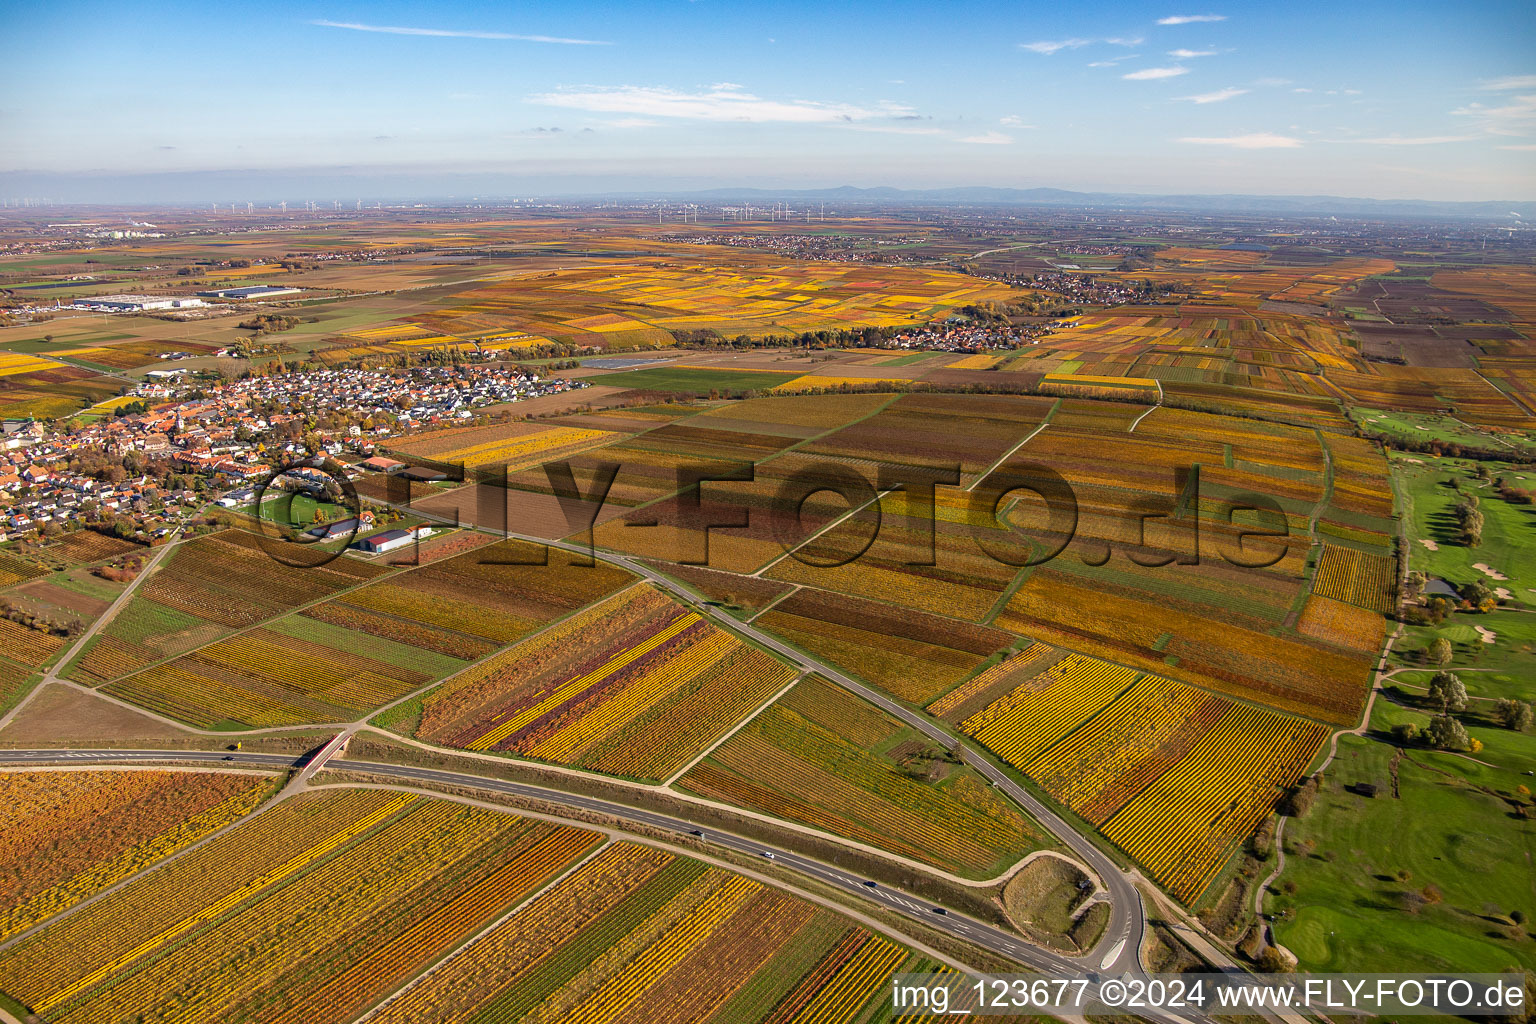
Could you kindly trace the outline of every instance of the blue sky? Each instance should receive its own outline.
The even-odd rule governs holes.
[[[139,182],[216,181],[221,190],[354,179],[361,194],[390,179],[445,192],[503,182],[500,192],[714,186],[1038,186],[1154,192],[1334,194],[1391,198],[1536,199],[1536,7],[1529,3],[1307,2],[1263,5],[1202,0],[1095,5],[966,2],[792,3],[679,0],[643,3],[197,3],[8,3],[6,61],[0,73],[0,175],[67,188],[76,174]]]

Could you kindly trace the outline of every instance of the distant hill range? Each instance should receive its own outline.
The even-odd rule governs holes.
[[[1197,195],[1159,195],[1128,193],[1080,192],[1051,188],[1016,189],[981,186],[915,190],[884,187],[866,188],[844,186],[830,189],[785,190],[720,188],[694,192],[612,193],[609,198],[694,202],[771,204],[776,201],[876,205],[955,205],[1096,208],[1156,212],[1247,213],[1269,215],[1416,218],[1448,218],[1504,221],[1513,226],[1523,222],[1536,223],[1536,202],[1501,201],[1459,202],[1416,200],[1382,200],[1329,196]]]
[[[925,189],[837,187],[816,189],[729,187],[683,190],[652,178],[654,185],[623,185],[621,180],[519,180],[495,173],[438,174],[378,173],[319,169],[287,171],[248,170],[127,173],[50,174],[39,172],[0,171],[0,196],[50,196],[55,204],[203,206],[213,200],[225,205],[251,200],[268,207],[283,199],[301,206],[305,200],[319,198],[323,208],[335,198],[344,209],[360,196],[364,207],[376,202],[454,207],[464,203],[538,199],[577,201],[612,200],[766,206],[781,200],[801,209],[813,203],[844,210],[852,207],[957,206],[1077,209],[1221,215],[1475,220],[1500,226],[1536,225],[1536,201],[1478,201],[1384,200],[1328,196],[1203,195],[1073,191],[1055,188],[956,187]]]

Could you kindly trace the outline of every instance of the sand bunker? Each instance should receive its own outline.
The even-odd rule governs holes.
[[[1423,538],[1419,541],[1424,547],[1431,551],[1436,551],[1440,548],[1438,545],[1433,539]]]
[[[1481,638],[1481,642],[1485,644],[1495,644],[1497,637],[1497,633],[1480,625],[1474,627],[1478,632]]]
[[[1474,563],[1473,568],[1494,580],[1499,581],[1507,581],[1509,577],[1483,563]]]

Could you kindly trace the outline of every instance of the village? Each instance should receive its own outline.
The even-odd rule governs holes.
[[[488,408],[587,386],[585,382],[541,377],[515,366],[488,365],[463,367],[422,366],[395,370],[330,369],[251,377],[209,388],[195,381],[162,377],[134,389],[127,397],[140,399],[89,423],[80,418],[48,424],[29,420],[9,420],[0,425],[0,539],[51,538],[85,524],[147,542],[166,535],[225,490],[247,488],[266,478],[275,468],[315,457],[369,457],[381,441],[405,432],[472,418]]]

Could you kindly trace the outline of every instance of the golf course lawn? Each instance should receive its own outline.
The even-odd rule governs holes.
[[[1509,766],[1489,768],[1449,754],[1411,747],[1397,762],[1397,796],[1393,795],[1392,765],[1397,749],[1372,737],[1341,736],[1338,757],[1328,771],[1328,781],[1309,814],[1285,825],[1286,869],[1278,884],[1295,883],[1294,896],[1277,890],[1266,899],[1267,912],[1294,908],[1294,917],[1275,921],[1276,938],[1299,957],[1301,969],[1313,971],[1500,971],[1513,966],[1536,967],[1536,940],[1506,917],[1512,911],[1536,914],[1536,820],[1515,817],[1509,803],[1494,793],[1512,793],[1536,760],[1536,738],[1473,726],[1469,731],[1488,745],[1480,756]],[[1399,720],[1428,721],[1426,716],[1378,702],[1372,728],[1385,730]],[[1443,898],[1414,908],[1404,902],[1433,883]],[[1378,786],[1375,798],[1360,797],[1344,788],[1365,781]]]

